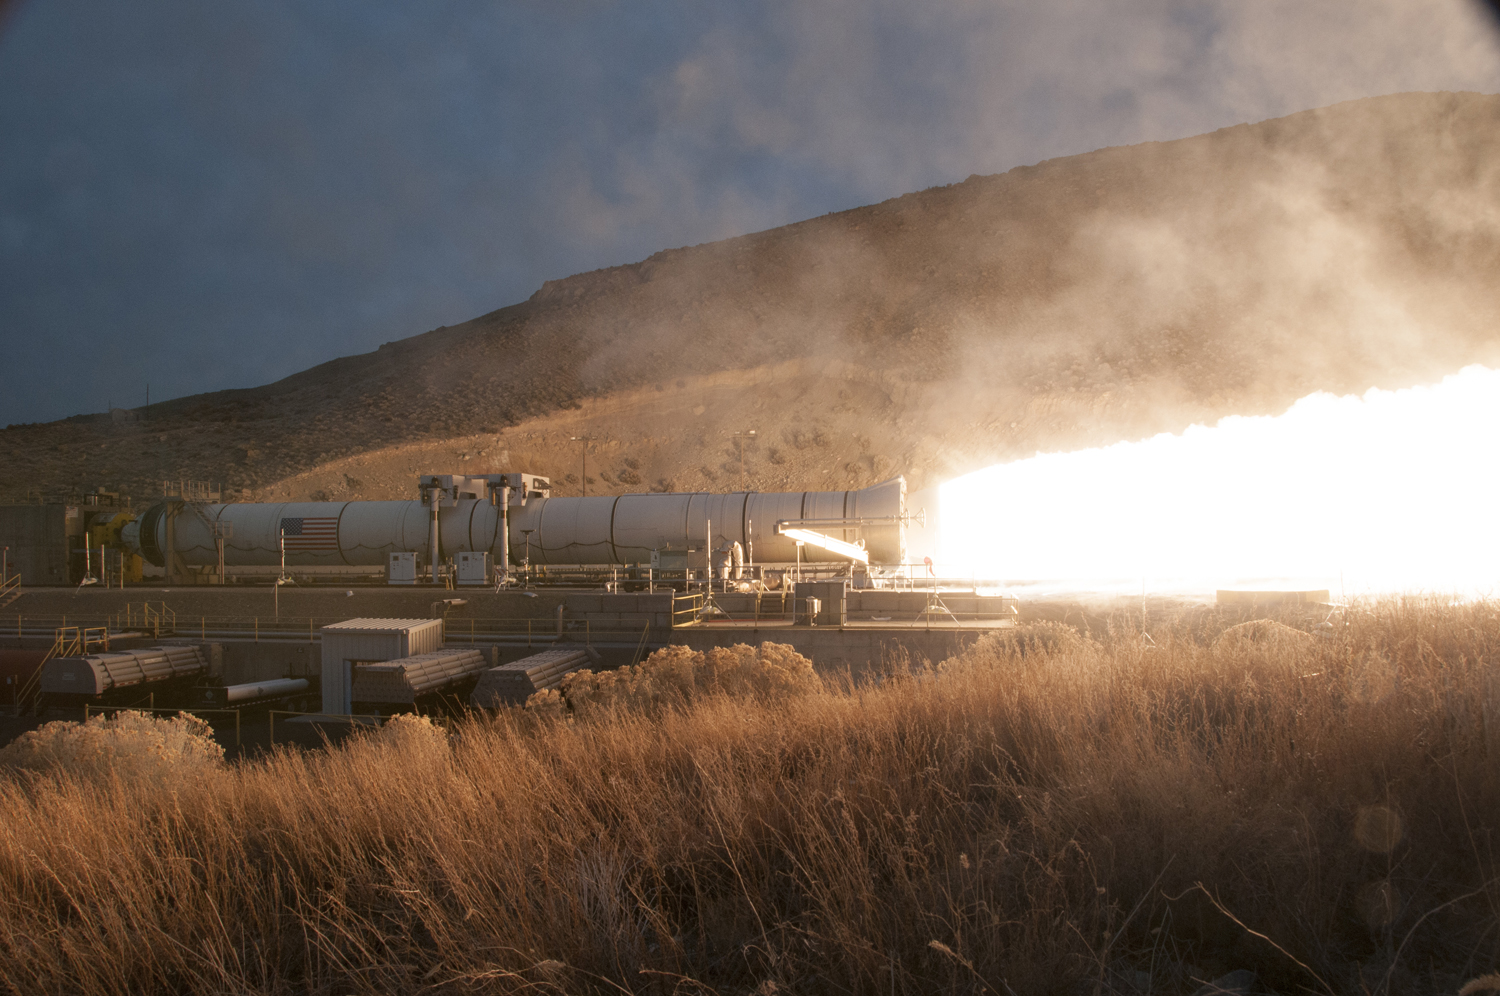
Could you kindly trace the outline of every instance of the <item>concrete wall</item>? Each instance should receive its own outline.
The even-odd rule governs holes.
[[[819,626],[838,625],[837,599],[843,595],[848,620],[852,622],[868,621],[878,616],[902,620],[918,619],[930,603],[927,592],[883,589],[841,589],[838,582],[805,582],[797,586],[797,599],[813,596],[823,600],[823,611],[818,620]],[[942,605],[959,618],[999,618],[1007,615],[1010,602],[1001,598],[949,592],[939,595]],[[715,603],[736,618],[751,619],[756,618],[756,596],[752,594],[715,594]],[[791,618],[778,594],[769,594],[760,598],[760,618]],[[933,610],[941,614],[941,609],[935,606]]]
[[[849,590],[847,597],[848,618],[852,621],[867,620],[874,616],[891,616],[895,618],[913,618],[922,613],[929,603],[929,593],[921,591],[867,590]],[[1007,612],[1007,606],[1013,603],[998,597],[979,596],[969,593],[949,593],[939,594],[941,605],[960,618],[971,617],[1001,616]]]
[[[285,677],[318,677],[321,673],[321,647],[314,643],[251,643],[227,642],[222,645],[224,684],[236,684]]]
[[[631,637],[638,638],[643,629],[648,629],[647,640],[664,639],[672,624],[672,594],[668,592],[654,593],[568,593],[564,601],[565,620],[587,621],[589,631],[621,638]]]

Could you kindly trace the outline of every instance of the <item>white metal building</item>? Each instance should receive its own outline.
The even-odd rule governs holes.
[[[401,619],[357,618],[321,627],[322,710],[327,714],[349,715],[351,707],[352,668],[356,664],[386,662],[440,650],[443,644],[444,628],[442,619]]]

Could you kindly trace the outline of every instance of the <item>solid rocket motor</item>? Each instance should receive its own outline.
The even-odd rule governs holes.
[[[653,493],[590,497],[551,497],[548,481],[528,475],[510,474],[483,477],[431,476],[422,478],[423,500],[265,503],[157,503],[121,532],[125,543],[154,565],[164,566],[169,534],[177,556],[189,567],[217,565],[221,541],[225,566],[273,566],[280,563],[283,541],[287,566],[384,567],[394,552],[414,551],[423,562],[430,561],[433,510],[436,505],[440,560],[464,551],[490,551],[499,561],[507,532],[510,564],[555,565],[622,565],[651,563],[652,555],[722,550],[738,542],[759,564],[792,563],[798,559],[796,539],[779,533],[778,524],[806,523],[823,534],[849,543],[864,542],[871,564],[902,564],[905,560],[905,481],[900,477],[860,490],[819,492]],[[849,561],[809,542],[800,553],[803,562]],[[501,478],[515,482],[499,490]]]

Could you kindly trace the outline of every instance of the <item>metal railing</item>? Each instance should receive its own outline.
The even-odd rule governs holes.
[[[19,614],[0,623],[0,635],[34,639],[52,637],[60,625],[87,626],[116,637],[143,633],[153,637],[171,636],[209,641],[217,639],[238,641],[320,643],[322,626],[347,620],[347,616],[314,617],[200,616],[195,618],[166,612],[155,626],[157,609],[152,608],[153,615],[143,623],[139,608],[116,614],[53,616]],[[445,643],[498,644],[546,646],[561,642],[614,642],[635,645],[641,634],[642,618],[655,613],[623,613],[634,618],[602,621],[588,618],[524,617],[461,618],[445,620]],[[655,624],[646,620],[647,631]]]
[[[714,628],[775,627],[810,625],[828,629],[864,629],[925,630],[1006,628],[1014,624],[1018,616],[1018,600],[1007,596],[983,596],[982,600],[994,603],[980,608],[950,606],[942,596],[962,598],[972,606],[975,595],[971,591],[949,592],[918,588],[914,594],[926,596],[919,605],[889,606],[840,607],[836,600],[824,600],[815,622],[809,618],[806,599],[783,592],[725,593],[697,593],[674,598],[673,628],[699,627]],[[854,589],[849,593],[852,602],[868,590]]]
[[[54,644],[48,655],[49,659],[55,656],[81,656],[97,649],[108,652],[109,647],[109,633],[106,626],[62,626],[55,631]]]
[[[23,712],[34,709],[40,697],[40,678],[46,663],[56,657],[80,656],[96,649],[109,650],[109,633],[106,627],[84,627],[63,625],[54,629],[54,641],[37,667],[16,692],[14,700],[14,713],[18,718]]]
[[[674,594],[672,604],[672,627],[677,628],[697,624],[700,620],[701,615],[705,602],[705,595],[699,592],[684,594]]]
[[[0,606],[7,604],[20,595],[21,574],[17,573],[6,578],[0,579]]]
[[[146,631],[150,631],[153,637],[160,637],[163,633],[172,634],[176,627],[176,612],[168,607],[165,602],[160,602],[156,608],[149,602],[142,602],[138,608],[132,603],[128,603],[123,617],[116,615],[118,628]]]
[[[717,620],[741,624],[748,622],[757,625],[763,622],[791,623],[797,599],[785,591],[754,591],[746,593],[718,593],[700,592],[674,595],[672,619],[673,629],[710,624]],[[737,603],[747,601],[749,607],[741,608]],[[732,607],[727,608],[722,602],[729,602]]]
[[[343,621],[346,617],[181,616],[163,605],[129,605],[123,613],[80,616],[17,615],[0,622],[0,633],[25,639],[54,638],[61,629],[83,627],[99,631],[91,640],[133,632],[149,636],[278,643],[318,643],[322,626]],[[829,619],[827,612],[838,607],[825,601],[820,625],[871,629],[887,623],[891,629],[977,628],[988,622],[1003,627],[1016,618],[1017,600],[1009,596],[976,595],[974,589],[921,588],[898,591],[903,596],[917,595],[919,604],[879,606],[880,591],[897,594],[889,589],[851,589],[844,619]],[[445,619],[445,643],[499,644],[532,647],[571,642],[639,643],[644,622],[648,640],[657,612],[624,612],[619,619],[536,617],[462,617]],[[806,623],[806,600],[786,591],[716,592],[700,591],[673,594],[669,613],[662,611],[661,628],[677,629],[718,625],[782,627]]]
[[[23,713],[34,709],[40,694],[40,677],[43,665],[53,656],[49,650],[48,655],[16,692],[14,700],[14,715],[19,718]]]
[[[15,615],[0,622],[0,633],[23,639],[53,638],[63,627],[86,627],[116,637],[134,632],[151,636],[268,643],[319,643],[322,626],[343,621],[348,617],[181,616],[153,605],[116,614],[77,616]],[[616,620],[563,617],[460,617],[445,620],[445,642],[535,647],[572,642],[638,643],[644,622],[649,636],[655,612],[631,612]],[[675,594],[660,627],[676,629],[710,626],[792,626],[805,621],[806,600],[785,591],[730,593],[697,591]],[[993,604],[974,609],[972,591],[918,590],[901,594],[925,596],[918,605],[901,607],[865,606],[846,611],[844,619],[851,628],[867,628],[887,622],[893,629],[974,627],[988,621],[1002,626],[1016,615],[1016,599],[1006,596],[982,596],[979,601]],[[851,590],[851,603],[866,590]],[[838,621],[823,621],[820,626],[839,625]],[[824,611],[837,608],[825,601]]]
[[[162,481],[162,496],[167,497],[178,497],[190,502],[219,502],[222,494],[222,485],[211,482],[181,480],[171,481]]]

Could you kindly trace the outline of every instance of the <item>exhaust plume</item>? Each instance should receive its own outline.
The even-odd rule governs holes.
[[[1351,591],[1459,591],[1490,594],[1500,579],[1500,524],[1493,508],[1500,477],[1500,371],[1472,365],[1436,385],[1342,397],[1320,392],[1301,399],[1279,417],[1225,417],[1214,426],[1071,453],[1044,454],[972,473],[941,486],[941,568],[948,573],[992,578],[1149,583],[1153,590],[1275,579]]]

